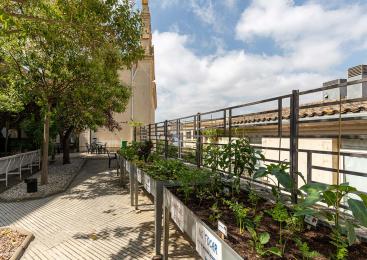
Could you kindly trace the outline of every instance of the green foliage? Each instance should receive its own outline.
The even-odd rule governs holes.
[[[213,223],[215,223],[221,218],[222,214],[222,212],[218,206],[218,202],[216,202],[210,207],[211,215],[209,217],[209,221]]]
[[[187,172],[189,168],[180,161],[176,160],[172,160],[158,159],[160,160],[153,161],[153,163],[152,164],[148,166],[149,174],[154,178],[160,180],[176,180],[183,175],[180,173],[184,172]]]
[[[242,138],[240,139],[234,140],[230,143],[226,144],[221,147],[219,151],[218,164],[221,170],[229,171],[228,177],[232,183],[232,194],[240,192],[240,178],[244,173],[251,177],[255,172],[256,168],[259,162],[265,158],[262,153],[251,146],[248,138]],[[215,166],[214,157],[211,164],[213,168]]]
[[[150,155],[153,147],[153,143],[150,141],[146,141],[139,144],[138,154],[139,160],[145,160],[143,161],[147,162]]]
[[[313,259],[321,255],[316,251],[313,251],[311,250],[306,242],[302,242],[299,238],[297,238],[294,240],[296,244],[302,255],[302,259],[305,260]]]
[[[128,66],[143,57],[144,51],[140,44],[142,23],[139,12],[134,11],[127,0],[119,1],[115,0],[107,1],[92,0],[88,1],[55,1],[41,0],[19,1],[5,0],[0,2],[1,29],[0,34],[0,54],[2,66],[6,73],[2,74],[0,82],[5,82],[7,93],[15,92],[10,97],[15,105],[19,96],[22,102],[35,102],[41,109],[44,120],[44,130],[45,136],[43,148],[46,155],[48,148],[48,127],[51,116],[55,116],[56,120],[63,129],[68,129],[71,125],[78,130],[83,129],[88,126],[105,125],[116,125],[111,116],[113,112],[123,112],[130,95],[129,89],[120,84],[117,70],[124,66]],[[43,167],[41,183],[47,183],[47,167]],[[0,93],[0,100],[5,97]],[[43,160],[47,160],[47,156],[43,156]],[[47,166],[47,161],[41,163]]]
[[[257,254],[261,256],[266,256],[271,254],[280,257],[282,257],[282,253],[280,249],[276,247],[265,248],[265,245],[269,242],[270,238],[270,237],[269,233],[265,232],[258,234],[254,228],[248,227],[247,228],[252,238],[250,242],[252,245]]]
[[[367,205],[366,196],[355,188],[351,186],[347,183],[343,183],[339,185],[329,185],[310,183],[299,188],[306,193],[306,196],[302,202],[297,205],[295,216],[312,215],[321,215],[334,223],[332,230],[332,236],[331,234],[332,243],[336,248],[336,259],[344,259],[347,255],[347,248],[348,244],[351,245],[356,242],[355,227],[361,225],[367,228]],[[351,211],[353,216],[358,223],[354,223],[343,215],[341,215],[341,206],[343,201],[347,201],[347,208]],[[317,210],[310,208],[310,207],[318,202],[324,203],[332,210],[321,208]],[[352,194],[360,197],[360,200],[355,199],[350,197]],[[346,237],[342,234],[346,233]]]
[[[125,159],[129,161],[133,161],[138,159],[138,152],[140,148],[140,144],[138,142],[134,142],[134,141],[130,144],[129,144],[125,147],[121,148],[119,152]]]
[[[199,198],[200,202],[205,198],[209,191],[207,185],[211,180],[211,174],[209,171],[201,169],[194,169],[186,168],[185,170],[179,171],[177,175],[178,175],[177,180],[179,181],[180,185],[179,189],[184,192],[185,199],[186,203],[191,195],[195,195]]]
[[[248,226],[252,225],[251,221],[248,217],[248,213],[252,210],[250,208],[244,207],[244,205],[240,203],[231,201],[229,200],[224,200],[224,202],[233,212],[236,218],[237,224],[238,225],[240,230],[240,234],[242,234],[244,231],[246,226]]]

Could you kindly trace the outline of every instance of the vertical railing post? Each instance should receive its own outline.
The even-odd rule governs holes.
[[[307,183],[311,183],[312,181],[312,153],[311,151],[307,151]]]
[[[168,123],[167,119],[164,123],[164,143],[165,141],[164,146],[164,154],[166,160],[168,157]]]
[[[158,131],[157,127],[157,123],[155,123],[155,145],[156,147],[155,148],[157,153],[159,151],[158,144],[158,135],[157,131]]]
[[[196,159],[197,165],[198,169],[199,168],[201,167],[202,149],[202,145],[201,128],[201,114],[199,113],[197,114],[196,127],[196,155],[197,161]]]
[[[225,108],[223,111],[223,134],[224,138],[226,136],[226,132],[227,126],[226,127],[227,121],[227,117],[226,119],[227,115],[226,110]]]
[[[181,152],[182,154],[181,139],[181,126],[180,119],[177,120],[177,125],[176,130],[177,128],[178,144],[178,158],[181,159],[182,157]]]
[[[229,144],[231,144],[232,138],[232,109],[229,109],[228,114],[228,136]],[[230,156],[229,161],[230,161],[229,168],[230,169],[228,169],[231,174],[232,170],[232,159]],[[231,145],[229,146],[231,147]],[[233,148],[229,148],[231,149]]]
[[[151,141],[151,124],[149,124],[148,127],[148,140]]]
[[[282,114],[283,110],[282,105],[282,98],[279,98],[278,101],[278,137],[281,138],[282,136]]]
[[[291,198],[293,203],[297,203],[297,199],[298,179],[298,146],[299,124],[299,91],[293,89],[291,99],[290,110],[291,114],[290,115],[290,173],[293,180],[293,189],[291,194]]]

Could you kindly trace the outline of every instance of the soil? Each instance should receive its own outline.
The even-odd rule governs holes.
[[[222,216],[219,220],[227,226],[228,237],[224,239],[235,251],[245,259],[281,259],[276,256],[265,256],[261,257],[257,255],[250,243],[251,239],[250,233],[246,231],[241,234],[234,215],[230,209],[222,203],[218,203]],[[303,232],[297,235],[303,242],[307,242],[310,249],[318,252],[320,256],[313,258],[318,260],[331,259],[335,251],[335,247],[330,242],[330,228],[320,225],[315,228],[314,227],[308,228],[305,223],[305,228]],[[265,247],[267,248],[275,246],[281,248],[278,243],[279,237],[279,223],[273,219],[269,214],[265,213],[265,211],[275,207],[271,202],[261,199],[258,203],[256,214],[252,211],[249,216],[264,212],[261,223],[256,233],[267,232],[270,234],[270,241]],[[202,199],[201,201],[195,196],[191,195],[189,201],[185,203],[188,207],[220,236],[217,230],[217,222],[214,223],[209,220],[209,216],[213,213],[209,210],[216,201],[213,199]],[[348,248],[348,259],[359,260],[367,260],[367,243],[363,242],[359,242]],[[289,239],[285,248],[285,253],[282,259],[304,259],[296,244],[296,243]],[[247,193],[243,191],[240,195],[238,201],[244,204],[245,207],[252,207],[248,201]],[[182,201],[184,201],[184,194],[179,190],[175,188],[169,189]]]
[[[16,231],[7,228],[5,229],[1,229],[0,232],[0,260],[7,260],[11,258],[15,252],[18,247],[22,244],[26,237],[27,236]]]

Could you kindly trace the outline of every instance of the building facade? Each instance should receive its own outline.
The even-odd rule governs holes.
[[[122,129],[113,131],[106,128],[100,128],[95,131],[87,130],[80,134],[79,139],[79,147],[80,151],[86,151],[86,144],[90,144],[94,139],[102,143],[106,143],[109,150],[115,150],[119,149],[121,145],[121,141],[132,141],[134,138],[134,125],[138,124],[147,125],[155,122],[155,111],[157,107],[157,97],[155,81],[154,58],[154,48],[152,42],[151,19],[148,0],[142,0],[142,18],[144,25],[143,33],[141,43],[145,51],[145,57],[141,60],[130,69],[123,69],[119,71],[119,78],[124,85],[131,87],[132,92],[132,96],[124,113],[118,113],[114,114],[114,118],[120,125]]]

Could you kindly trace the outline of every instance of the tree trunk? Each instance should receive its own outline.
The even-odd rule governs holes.
[[[71,127],[64,133],[60,133],[60,139],[62,143],[63,151],[63,164],[70,164],[70,138],[73,128]]]
[[[50,115],[50,104],[48,104],[47,107],[47,111],[45,112],[44,119],[44,130],[43,139],[42,158],[42,162],[41,181],[41,185],[44,185],[48,183],[48,160],[49,140],[49,135]]]

